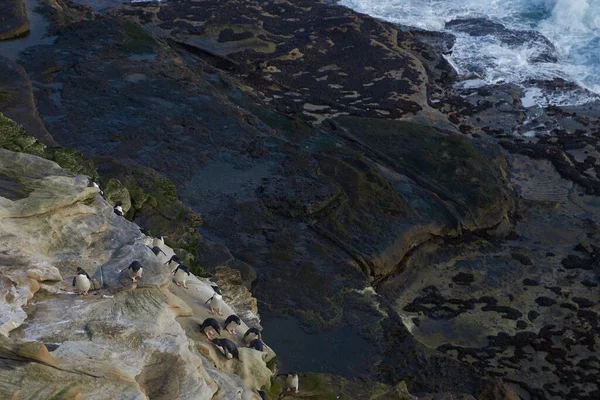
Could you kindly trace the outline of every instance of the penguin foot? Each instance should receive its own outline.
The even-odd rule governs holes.
[[[290,392],[290,388],[286,388],[288,389],[285,391]]]
[[[133,283],[137,283],[137,280],[133,279],[132,278]]]
[[[181,283],[177,282],[176,283],[177,286],[181,286]]]
[[[229,331],[228,329],[228,333],[231,335],[234,335],[234,331],[233,330]]]
[[[183,285],[184,288],[187,289],[188,289],[188,286],[187,285]]]
[[[211,308],[212,309],[208,312],[211,314],[214,314],[215,313],[213,309]]]
[[[297,389],[296,388],[295,393],[299,393],[299,390]]]
[[[221,310],[218,310],[218,315],[222,316],[223,314]]]

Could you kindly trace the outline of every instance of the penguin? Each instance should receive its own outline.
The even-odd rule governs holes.
[[[189,268],[183,264],[179,264],[172,272],[173,276],[174,274],[174,279],[177,286],[182,286],[182,284],[184,288],[188,289],[188,286],[186,284],[186,280],[188,276],[190,276]]]
[[[223,339],[216,338],[212,338],[212,343],[216,345],[219,350],[224,354],[227,359],[235,358],[241,361],[239,357],[239,351],[235,343],[228,339],[222,338]]]
[[[286,376],[285,387],[288,392],[293,388],[295,389],[295,393],[299,393],[298,384],[299,386],[299,381],[298,374],[294,372],[286,374],[278,374],[278,376],[282,376],[280,375]]]
[[[259,329],[254,327],[252,327],[247,330],[243,337],[244,342],[248,345],[249,344],[256,339],[262,339],[262,336]]]
[[[114,213],[119,216],[123,216],[124,214],[122,206],[122,202],[120,201],[118,201],[115,205],[114,209]]]
[[[211,289],[212,287],[213,289],[217,294],[221,295],[223,294],[219,286],[215,285],[211,285]]]
[[[257,390],[257,392],[259,395],[261,399],[262,400],[269,400],[269,398],[267,396],[266,392],[262,390]]]
[[[77,266],[76,274],[73,280],[72,284],[79,293],[83,295],[87,295],[89,290],[91,286],[91,279],[85,270]]]
[[[257,339],[254,340],[247,346],[261,352],[264,352],[264,342],[261,341],[263,340]]]
[[[104,193],[99,184],[90,178],[88,183],[88,187],[94,187],[99,189],[99,193],[104,199]]]
[[[159,247],[158,246],[152,247],[146,246],[152,251],[155,256],[159,257],[160,252],[161,253],[165,255],[166,257],[166,253]]]
[[[157,246],[161,248],[164,246],[164,237],[160,234],[158,234],[153,240],[152,247],[156,247]]]
[[[218,315],[223,315],[222,311],[223,299],[222,301],[223,296],[219,293],[215,292],[212,297],[208,299],[205,303],[206,304],[210,302],[210,313],[214,315],[216,308]]]
[[[221,328],[217,320],[213,318],[206,318],[199,327],[201,331],[205,333],[209,340],[212,340],[212,335],[217,334],[220,336],[221,330]]]
[[[239,317],[233,314],[229,316],[226,319],[223,326],[226,331],[232,335],[235,333],[235,328],[231,329],[227,329],[229,325],[235,323],[239,326],[241,325],[241,321]]]
[[[174,254],[165,264],[166,266],[167,264],[169,268],[177,267],[176,266],[183,263],[181,259],[178,255]]]
[[[133,261],[129,266],[128,268],[130,276],[133,282],[133,283],[137,283],[137,278],[141,279],[142,277],[143,268],[140,262],[138,261]]]

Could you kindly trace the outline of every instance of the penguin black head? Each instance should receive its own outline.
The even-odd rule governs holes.
[[[119,206],[123,206],[123,203],[121,201],[117,201],[115,205],[115,207]]]
[[[250,334],[253,334],[261,338],[262,335],[261,334],[259,329],[255,327],[252,327],[248,329],[244,335],[244,339],[245,338]]]
[[[151,236],[151,235],[150,231],[143,228],[139,228],[140,232],[147,236]]]
[[[220,295],[222,295],[222,292],[219,286],[215,285],[213,285],[211,286],[216,293]]]
[[[156,238],[163,240],[164,238],[162,234],[158,234],[157,233]]]
[[[76,274],[81,275],[88,275],[87,272],[80,267],[77,267]]]
[[[129,266],[128,268],[132,269],[135,272],[139,271],[142,266],[140,262],[138,261],[133,261]]]
[[[259,390],[257,391],[262,400],[269,400],[269,398],[267,396],[266,392],[262,390]]]

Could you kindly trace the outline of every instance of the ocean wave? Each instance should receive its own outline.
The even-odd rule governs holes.
[[[600,1],[595,0],[396,0],[341,0],[340,4],[381,19],[400,24],[430,30],[452,32],[457,38],[452,54],[447,57],[461,75],[479,79],[491,84],[506,82],[523,84],[533,80],[551,80],[558,78],[572,82],[592,92],[600,94]],[[554,104],[573,101],[576,96],[569,96],[562,93],[553,99],[546,98],[545,103]],[[472,25],[467,29],[457,22],[466,21]]]

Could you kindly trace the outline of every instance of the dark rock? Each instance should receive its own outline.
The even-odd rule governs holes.
[[[474,280],[474,278],[473,274],[469,273],[460,272],[451,279],[457,284],[462,285],[467,285],[471,284]]]
[[[569,255],[564,259],[560,263],[567,269],[573,269],[592,270],[592,264],[591,260],[587,260],[577,256],[573,255]]]
[[[468,18],[466,19],[456,19],[446,23],[446,28],[458,32],[463,32],[473,36],[481,36],[492,35],[506,45],[513,47],[521,46],[525,44],[530,45],[534,42],[536,47],[543,48],[543,50],[529,59],[529,62],[545,62],[556,63],[558,60],[555,54],[556,50],[553,44],[541,34],[535,31],[515,30],[508,29],[504,25],[497,23],[485,18]]]
[[[597,303],[595,302],[585,298],[579,297],[573,297],[570,299],[580,307],[578,308],[588,308],[593,306]]]
[[[3,10],[0,14],[0,40],[14,39],[25,34],[29,31],[29,22],[23,0],[0,0],[0,10]]]
[[[538,305],[546,307],[551,306],[557,303],[556,300],[547,297],[541,296],[537,298],[536,297],[535,301]]]
[[[528,326],[526,322],[522,320],[518,320],[516,326],[520,329],[524,329]]]
[[[586,279],[582,281],[581,284],[587,287],[597,287],[598,285],[598,283],[594,281],[587,279]]]
[[[528,278],[526,278],[522,281],[525,286],[538,286],[539,284],[539,282],[535,280]]]
[[[577,305],[571,303],[563,302],[564,303],[560,303],[559,307],[569,309],[575,311],[578,309]]]
[[[526,256],[522,254],[518,253],[511,253],[511,257],[519,262],[523,265],[529,266],[534,264],[533,263],[527,256]]]

